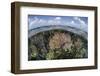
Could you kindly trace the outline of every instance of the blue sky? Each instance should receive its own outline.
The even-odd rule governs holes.
[[[81,29],[85,31],[88,31],[88,17],[73,16],[57,16],[43,15],[28,15],[28,25],[29,29],[28,27],[29,30],[35,28],[45,26],[58,25],[64,26],[62,25],[67,26],[75,27]]]

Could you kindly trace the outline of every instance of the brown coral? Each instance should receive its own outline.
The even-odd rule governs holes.
[[[55,32],[53,37],[50,39],[49,43],[50,49],[61,48],[69,48],[71,45],[71,36],[68,34],[57,32]]]

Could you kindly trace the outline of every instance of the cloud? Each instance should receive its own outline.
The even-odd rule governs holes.
[[[73,17],[73,18],[76,23],[76,25],[75,26],[79,28],[84,30],[85,31],[89,30],[88,29],[88,26],[85,21],[78,17]]]
[[[39,21],[40,20],[36,17],[32,18],[34,19],[29,19],[29,27],[31,27]]]
[[[41,19],[37,17],[33,17],[35,18],[30,18],[28,19],[29,23],[28,21],[29,25],[29,29],[36,28],[34,27],[41,26],[47,24],[47,20]]]
[[[60,25],[61,23],[61,21],[59,20],[50,20],[46,21],[49,23],[46,24],[51,25],[58,25],[56,24]]]
[[[85,21],[84,21],[78,17],[74,17],[74,20],[78,21],[81,25],[86,25]]]
[[[82,25],[86,25],[86,23],[82,20],[81,19],[79,20]]]
[[[71,24],[75,24],[75,21],[71,21]]]
[[[39,19],[38,23],[43,24],[47,23],[45,22],[47,21],[43,19]]]
[[[53,20],[49,20],[47,21],[49,25],[50,24],[54,22]]]
[[[55,22],[53,22],[56,26],[56,24],[60,25],[61,23],[61,17],[56,17],[53,21]]]
[[[56,17],[53,19],[42,19],[41,17],[41,19],[37,17],[32,18],[30,19],[31,18],[28,19],[29,23],[29,28],[33,28],[33,27],[37,26],[50,25],[55,25],[59,24],[60,26],[61,22],[61,17]]]
[[[51,25],[60,25],[61,23],[61,17],[56,17],[53,19],[51,19],[47,21],[48,23],[46,24]]]
[[[61,17],[56,17],[55,20],[61,20]]]
[[[74,27],[83,29],[87,29],[88,26],[87,25],[85,22],[86,21],[84,21],[79,17],[73,17],[69,20],[66,19],[68,18],[64,19],[61,17],[56,17],[45,19],[47,18],[39,18],[38,16],[34,16],[36,17],[28,18],[29,29],[32,29],[38,27],[44,26],[57,25],[66,25]]]
[[[76,17],[72,17],[76,20],[80,19],[77,17]]]

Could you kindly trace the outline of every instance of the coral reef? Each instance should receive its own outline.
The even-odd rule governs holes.
[[[88,43],[87,40],[80,36],[76,34],[72,33],[71,32],[58,29],[59,30],[52,30],[41,32],[35,35],[28,39],[28,60],[48,60],[63,59],[70,59],[83,58],[87,58],[88,56],[88,52],[87,48],[88,50],[87,46],[88,48],[87,43]]]

